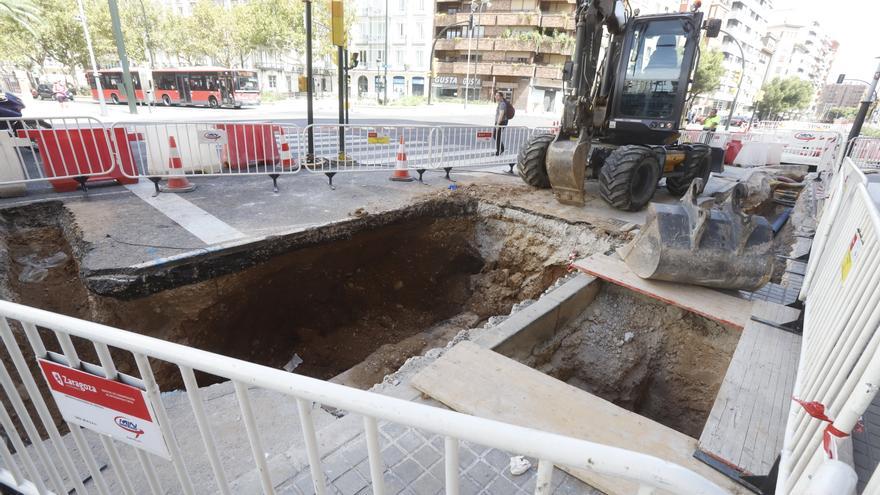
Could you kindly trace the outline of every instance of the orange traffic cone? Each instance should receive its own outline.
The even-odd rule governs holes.
[[[395,170],[390,178],[391,181],[409,182],[415,180],[410,175],[406,164],[407,160],[404,139],[402,135],[400,137]]]
[[[291,150],[288,142],[284,135],[276,132],[275,135],[276,140],[280,145],[280,164],[283,170],[288,171],[295,167],[295,161],[293,158]]]
[[[174,192],[178,193],[194,191],[195,185],[191,184],[185,176],[168,177],[166,186],[162,188],[162,192]],[[179,154],[174,136],[169,136],[169,169],[174,170],[183,170],[182,162]]]

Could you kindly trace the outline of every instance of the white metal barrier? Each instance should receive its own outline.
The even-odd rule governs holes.
[[[880,138],[864,136],[858,136],[852,140],[849,146],[850,151],[849,156],[857,166],[863,169],[875,169],[880,168]]]
[[[304,159],[304,167],[311,172],[328,174],[342,172],[387,171],[400,167],[411,169],[429,169],[436,158],[430,145],[430,135],[434,126],[394,125],[383,126],[340,124],[313,124],[302,129],[297,135],[297,143],[300,157],[307,157],[309,133],[312,133],[314,156],[313,160]],[[406,158],[398,166],[398,153],[403,148]]]
[[[128,473],[134,473],[134,466],[120,463],[119,448],[134,448],[120,445],[101,435],[102,447],[107,450],[110,467],[104,471],[97,465],[85,437],[94,433],[69,423],[78,454],[66,448],[41,392],[45,390],[45,381],[35,378],[18,342],[27,342],[33,355],[96,375],[126,382],[146,391],[165,439],[182,493],[194,493],[190,469],[197,459],[183,458],[152,370],[151,360],[174,364],[180,372],[218,492],[230,493],[214,433],[205,412],[206,405],[193,375],[196,370],[233,381],[242,421],[251,451],[263,494],[274,493],[274,484],[261,443],[261,435],[249,397],[248,387],[262,388],[296,398],[315,492],[322,495],[327,491],[315,429],[311,419],[312,403],[333,406],[362,416],[374,493],[382,495],[384,468],[376,423],[380,419],[445,436],[446,494],[458,494],[458,444],[460,440],[539,458],[536,494],[549,494],[553,464],[591,470],[600,474],[632,480],[644,487],[639,493],[653,493],[652,487],[676,494],[723,494],[724,490],[691,471],[652,456],[472,416],[321,381],[116,329],[0,300],[0,335],[18,375],[14,380],[0,361],[0,381],[35,448],[30,451],[10,420],[5,407],[0,408],[0,422],[15,446],[15,454],[0,441],[0,481],[25,493],[67,492],[71,487],[80,493],[87,493],[75,473],[76,465],[86,464],[99,493],[107,493],[108,479],[113,475],[124,493],[161,492],[154,462],[167,462],[136,448],[138,460],[146,478],[144,486],[134,486]],[[141,379],[119,374],[110,349],[117,358],[124,354],[134,359]],[[50,439],[43,441],[15,385],[22,385]],[[93,346],[101,366],[81,361],[74,340],[80,349]],[[53,338],[44,341],[38,327]],[[37,471],[37,462],[46,468],[46,472]],[[63,481],[64,476],[74,484],[70,487]],[[249,487],[248,494],[257,491],[257,487]],[[275,427],[284,428],[283,419]]]
[[[527,127],[505,126],[438,126],[432,136],[432,145],[440,159],[434,168],[442,168],[447,171],[453,168],[472,168],[498,166],[508,166],[512,168],[516,162],[518,153],[535,132],[546,133],[546,129],[533,130]]]
[[[47,180],[57,191],[70,191],[84,185],[88,180],[116,180],[120,182],[130,182],[117,167],[114,157],[112,132],[102,122],[90,117],[36,117],[32,118],[0,119],[0,184],[23,184]]]
[[[880,350],[880,252],[880,212],[870,193],[868,181],[851,160],[846,159],[841,170],[833,178],[828,199],[818,227],[801,296],[805,301],[804,330],[794,397],[812,405],[808,414],[807,407],[793,401],[788,417],[776,493],[802,493],[825,460],[836,457],[836,439],[849,436],[875,396],[880,378],[880,359],[874,358]],[[819,413],[819,404],[824,408],[824,418]]]
[[[774,128],[756,128],[749,132],[734,132],[685,130],[681,131],[680,142],[704,143],[714,147],[726,149],[730,142],[735,140],[744,143],[774,143],[782,145],[781,163],[815,166],[824,170],[829,170],[836,166],[844,151],[844,138],[841,132],[830,130],[821,130],[801,129],[786,127]]]
[[[126,175],[132,177],[156,177],[160,178],[193,174],[212,176],[286,174],[294,174],[300,170],[300,163],[296,154],[296,149],[299,127],[293,124],[268,120],[237,120],[119,122],[113,123],[112,127],[117,156]],[[176,148],[180,163],[172,163],[172,148]]]

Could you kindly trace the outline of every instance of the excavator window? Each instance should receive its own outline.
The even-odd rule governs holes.
[[[670,119],[675,115],[676,99],[681,78],[682,64],[687,38],[686,26],[679,20],[660,20],[641,24],[634,29],[633,38],[628,55],[622,93],[620,97],[620,116],[647,119]]]

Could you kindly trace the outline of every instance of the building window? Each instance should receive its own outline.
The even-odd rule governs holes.
[[[405,64],[405,60],[404,51],[402,50],[398,50],[397,49],[396,54],[397,65],[402,66]]]
[[[399,0],[398,10],[402,12],[405,12],[406,10],[406,0]]]
[[[414,55],[414,65],[419,68],[422,64],[423,56],[423,51],[421,50],[415,50]]]
[[[425,0],[418,0],[417,5],[417,10],[421,12],[422,11],[424,11],[425,7]]]
[[[405,76],[393,76],[393,92],[398,95],[404,95],[406,91]]]
[[[405,25],[402,23],[398,23],[398,28],[399,36],[404,37],[405,35]]]
[[[424,77],[412,77],[412,96],[424,96]]]
[[[277,77],[274,75],[269,75],[268,78],[268,84],[269,88],[276,88],[277,84]]]

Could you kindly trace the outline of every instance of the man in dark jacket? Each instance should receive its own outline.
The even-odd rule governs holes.
[[[506,100],[504,96],[500,91],[496,91],[494,97],[497,105],[494,124],[496,127],[494,131],[494,136],[496,143],[496,156],[504,153],[505,149],[502,139],[502,126],[508,126],[508,106],[511,104]]]

